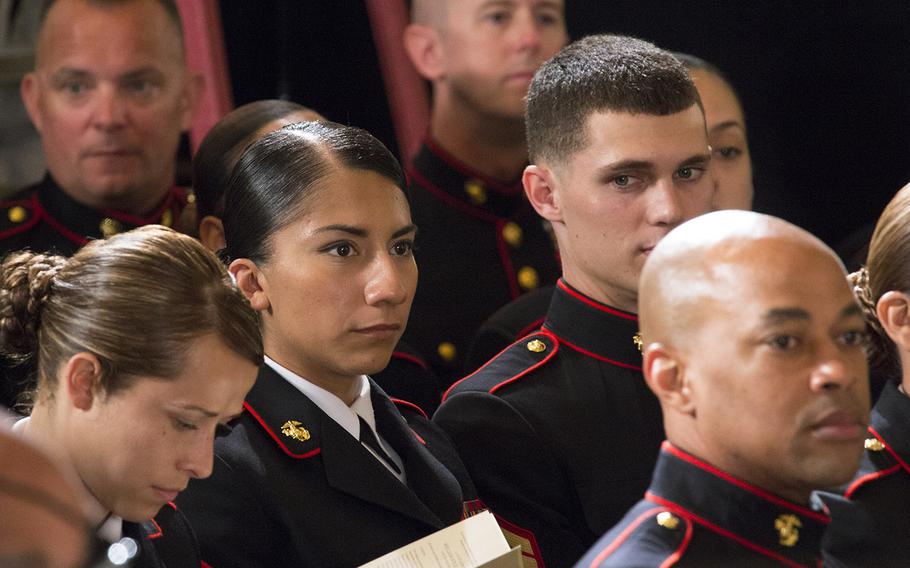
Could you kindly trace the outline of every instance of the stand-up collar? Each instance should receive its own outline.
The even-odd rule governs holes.
[[[415,158],[408,174],[417,185],[448,204],[480,218],[493,222],[501,218],[512,217],[516,214],[516,207],[528,205],[523,193],[520,174],[516,179],[509,181],[496,180],[473,169],[450,154],[442,148],[428,135]]]
[[[553,295],[544,326],[560,339],[560,343],[587,355],[623,367],[641,371],[642,357],[638,345],[638,319],[636,315],[606,305],[590,298],[560,279],[557,284]]]
[[[884,443],[885,448],[901,465],[906,472],[910,474],[910,419],[910,397],[900,392],[897,385],[888,380],[872,412],[870,429],[871,433]]]
[[[175,186],[171,188],[159,205],[148,216],[138,216],[110,209],[94,209],[78,202],[64,192],[48,173],[38,188],[36,207],[40,209],[45,221],[52,226],[65,237],[78,245],[84,244],[90,239],[103,238],[141,226],[152,224],[159,224],[170,227],[174,226],[187,201],[186,195],[183,189]]]
[[[830,518],[825,514],[794,503],[733,477],[666,442],[664,442],[646,499],[666,507],[681,516],[759,553],[791,566],[817,566],[821,553],[821,540]]]

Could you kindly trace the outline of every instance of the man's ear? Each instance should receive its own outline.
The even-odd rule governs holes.
[[[205,77],[200,73],[191,71],[187,71],[187,75],[181,99],[181,130],[186,131],[190,129],[199,109],[206,86]]]
[[[406,27],[403,36],[404,46],[410,60],[420,75],[430,81],[434,81],[444,76],[445,72],[445,61],[439,32],[435,28],[422,24],[412,23]]]
[[[684,362],[670,349],[661,343],[651,343],[645,349],[643,359],[643,370],[648,386],[660,400],[663,406],[674,409],[683,414],[694,415],[695,409],[691,388],[686,376]]]
[[[558,191],[556,177],[552,169],[545,165],[537,165],[533,164],[526,167],[522,176],[522,182],[528,199],[539,215],[552,223],[563,222],[562,213]]]
[[[217,252],[225,247],[224,227],[221,219],[211,215],[206,215],[199,222],[198,231],[200,240],[204,246],[213,252]]]
[[[876,305],[876,313],[878,320],[889,337],[898,347],[900,351],[910,352],[910,298],[905,293],[898,291],[888,291],[880,298]]]
[[[81,410],[86,411],[90,410],[94,402],[101,392],[102,367],[100,361],[96,355],[88,352],[79,352],[69,358],[64,365],[59,379],[64,383],[64,387],[72,405]]]
[[[249,301],[253,309],[257,311],[265,311],[271,308],[268,293],[268,283],[267,278],[254,261],[244,258],[232,261],[229,267],[229,271],[233,276],[239,289]]]
[[[20,86],[20,94],[28,115],[36,130],[41,134],[43,125],[41,108],[40,107],[40,89],[39,80],[35,72],[30,72],[25,75],[21,81]]]

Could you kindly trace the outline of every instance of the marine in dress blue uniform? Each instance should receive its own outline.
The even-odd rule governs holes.
[[[600,536],[616,523],[646,490],[664,435],[658,401],[648,389],[641,374],[641,354],[637,346],[638,317],[594,301],[559,280],[543,329],[518,341],[474,373],[450,388],[433,420],[451,437],[464,461],[482,499],[499,518],[513,544],[522,544],[526,565],[556,567],[573,565]]]
[[[817,568],[821,566],[821,542],[830,518],[827,514],[783,499],[729,475],[666,442],[660,454],[649,489],[642,500],[576,564],[576,568],[653,568],[670,566],[707,568],[714,567],[806,567]]]
[[[202,559],[216,567],[290,566],[320,568],[357,566],[451,524],[479,510],[470,481],[450,443],[412,404],[392,402],[375,383],[371,383],[371,397],[378,433],[400,455],[408,484],[402,483],[356,439],[268,365],[262,365],[257,382],[246,399],[245,410],[228,435],[216,440],[214,471],[209,479],[193,481],[177,502],[195,527],[202,549]]]
[[[524,293],[554,282],[560,274],[560,268],[551,238],[545,229],[544,221],[537,215],[525,197],[520,178],[509,182],[494,180],[472,170],[444,151],[428,136],[407,172],[410,183],[412,219],[419,229],[415,254],[420,271],[420,280],[404,340],[426,356],[445,387],[449,386],[461,373],[472,336],[484,320],[500,307]]]
[[[848,566],[903,567],[910,565],[910,527],[907,523],[907,513],[910,509],[910,420],[910,398],[901,392],[893,381],[888,381],[872,411],[868,437],[865,443],[865,451],[859,470],[854,479],[845,489],[844,495],[852,504],[842,511],[832,512],[833,520],[831,534],[825,539],[825,549],[833,564]]]

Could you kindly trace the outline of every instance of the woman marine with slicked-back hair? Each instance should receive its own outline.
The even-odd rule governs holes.
[[[192,238],[161,226],[149,226],[87,244],[70,259],[29,252],[9,254],[0,267],[0,345],[7,356],[37,356],[38,384],[31,415],[15,424],[14,430],[46,450],[81,479],[87,517],[100,536],[112,542],[125,535],[140,541],[142,554],[135,566],[199,566],[198,550],[185,520],[170,503],[191,479],[207,477],[211,472],[215,431],[242,410],[242,401],[254,382],[263,351],[256,316],[215,256]],[[161,558],[149,538],[160,529]],[[149,520],[157,514],[157,526]]]
[[[833,514],[832,532],[837,538],[829,538],[828,553],[847,566],[904,567],[910,565],[910,526],[905,519],[910,507],[910,361],[910,183],[899,191],[887,206],[877,222],[870,245],[866,265],[851,275],[855,294],[865,312],[870,338],[868,349],[871,375],[887,378],[872,413],[864,458],[859,471],[844,494],[855,506],[840,516]]]
[[[449,441],[411,405],[391,400],[368,375],[384,369],[405,327],[418,278],[412,250],[416,229],[411,220],[403,173],[397,161],[381,143],[365,131],[329,122],[310,122],[286,126],[252,143],[238,161],[226,191],[223,221],[231,274],[260,316],[266,357],[255,386],[246,399],[245,410],[229,435],[217,441],[215,471],[210,479],[192,485],[178,502],[197,530],[204,560],[218,567],[290,566],[320,568],[357,566],[459,520],[466,511],[465,501],[473,498],[473,488]]]

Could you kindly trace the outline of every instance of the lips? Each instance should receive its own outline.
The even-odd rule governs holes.
[[[814,435],[819,438],[827,441],[840,442],[846,441],[847,442],[858,441],[864,438],[866,434],[867,425],[864,419],[859,418],[853,413],[846,411],[841,410],[830,412],[811,425],[811,429]]]
[[[380,323],[359,328],[352,330],[356,333],[368,336],[385,338],[396,335],[401,329],[401,325],[396,323]]]
[[[152,488],[154,491],[163,501],[168,502],[175,500],[179,494],[183,489],[170,489],[153,486]]]

